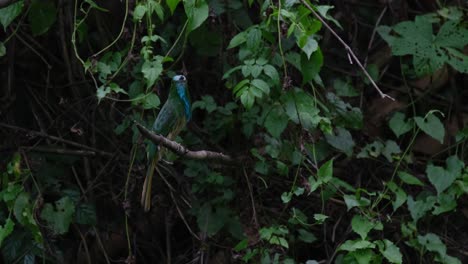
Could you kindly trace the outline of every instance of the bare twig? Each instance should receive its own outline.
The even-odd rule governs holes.
[[[138,129],[144,137],[149,139],[156,144],[163,146],[175,153],[179,155],[190,159],[205,160],[209,160],[221,162],[221,163],[234,164],[240,163],[239,159],[232,158],[232,157],[222,153],[209,151],[205,150],[196,151],[192,151],[186,148],[180,144],[176,142],[170,140],[160,135],[155,134],[143,126],[135,122]]]
[[[80,148],[95,152],[96,153],[105,156],[112,157],[115,155],[114,154],[97,149],[81,144],[68,140],[63,139],[59,137],[48,135],[48,134],[37,131],[30,130],[23,128],[3,123],[0,123],[0,127],[2,127],[19,131],[25,132],[25,133],[30,135],[48,138],[62,143]]]
[[[388,98],[394,101],[395,99],[392,97],[382,92],[370,75],[359,60],[352,50],[346,43],[331,27],[321,16],[321,15],[316,12],[306,1],[302,0],[301,1],[305,7],[306,6],[312,13],[332,34],[343,46],[346,50],[347,52],[352,58],[363,72],[365,76],[366,76],[377,91],[382,98]]]

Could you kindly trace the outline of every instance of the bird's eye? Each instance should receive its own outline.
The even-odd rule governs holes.
[[[184,81],[186,80],[185,76],[181,75],[179,79],[179,80]]]

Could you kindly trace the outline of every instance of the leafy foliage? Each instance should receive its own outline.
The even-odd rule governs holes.
[[[0,43],[0,55],[18,62],[8,64],[8,76],[20,72],[16,79],[8,81],[7,97],[15,101],[14,111],[6,111],[7,118],[0,128],[8,131],[5,150],[18,149],[16,154],[0,155],[0,241],[3,263],[99,262],[114,260],[128,263],[160,260],[177,263],[192,263],[194,254],[211,263],[388,263],[419,262],[461,263],[467,259],[456,251],[462,244],[466,224],[461,220],[468,183],[464,149],[468,135],[467,129],[460,127],[464,116],[460,102],[466,98],[458,74],[468,72],[466,56],[463,51],[468,42],[463,10],[457,7],[441,7],[437,12],[420,15],[392,26],[378,26],[377,31],[384,42],[368,38],[373,34],[360,22],[383,24],[394,19],[393,14],[375,12],[375,3],[343,3],[338,12],[352,12],[352,16],[334,17],[334,6],[322,5],[317,1],[255,1],[187,0],[103,2],[84,0],[69,6],[50,1],[17,1],[0,9],[0,22],[8,37]],[[193,150],[212,150],[228,154],[242,161],[233,165],[202,160],[190,160],[159,147],[163,159],[156,171],[152,212],[144,215],[138,203],[147,156],[146,143],[134,123],[150,126],[166,97],[171,77],[177,74],[186,74],[193,101],[193,120],[175,141]],[[384,91],[396,94],[396,102],[376,98],[368,80],[363,78],[348,61],[351,51],[365,60],[369,73]],[[447,64],[452,67],[439,86],[422,91],[428,79],[410,79],[431,74],[430,83]],[[378,52],[386,42],[395,56],[402,56],[401,65],[387,61]],[[353,49],[343,49],[335,36],[349,36]],[[415,76],[407,72],[407,55],[411,56]],[[323,32],[325,26],[339,30],[336,35]],[[31,71],[23,61],[31,61]]]

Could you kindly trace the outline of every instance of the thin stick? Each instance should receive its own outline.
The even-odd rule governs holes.
[[[330,26],[309,4],[306,1],[302,0],[301,1],[312,13],[332,34],[343,46],[346,50],[348,54],[352,57],[364,74],[369,80],[374,87],[382,98],[388,98],[394,101],[395,99],[392,97],[382,92],[370,75],[359,60],[352,50],[346,43]]]
[[[143,126],[135,122],[138,129],[144,137],[149,139],[156,144],[163,146],[177,154],[185,157],[190,159],[219,161],[220,163],[235,164],[240,163],[240,160],[235,159],[227,155],[222,153],[203,150],[197,151],[192,151],[186,148],[180,144],[174,141],[168,139],[160,135],[155,134]]]
[[[112,157],[115,156],[111,153],[110,153],[100,150],[81,144],[71,141],[67,140],[54,136],[49,135],[38,131],[30,130],[23,128],[3,123],[0,123],[0,127],[8,128],[13,130],[26,132],[28,134],[36,136],[43,137],[60,142],[73,146],[84,149],[89,150],[104,156]]]

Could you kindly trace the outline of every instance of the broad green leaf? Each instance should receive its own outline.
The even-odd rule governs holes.
[[[135,8],[133,13],[133,17],[134,21],[139,21],[143,18],[147,11],[147,6],[145,4],[139,3]]]
[[[158,96],[156,94],[152,93],[148,94],[150,95],[145,96],[142,100],[142,105],[144,109],[153,109],[157,108],[160,104],[160,100]]]
[[[228,49],[230,49],[238,46],[246,42],[247,38],[246,37],[246,33],[247,32],[243,31],[241,32],[232,38],[227,48]]]
[[[350,132],[344,128],[340,127],[337,127],[335,133],[331,135],[325,135],[326,140],[329,144],[335,148],[344,152],[347,156],[351,156],[352,152],[353,154],[353,149],[355,145]]]
[[[455,209],[456,209],[457,204],[457,200],[453,195],[449,194],[439,194],[437,198],[437,204],[434,209],[432,213],[435,215],[437,215],[454,210]]]
[[[405,191],[393,182],[388,182],[387,185],[391,191],[395,194],[395,200],[392,201],[392,205],[394,213],[399,207],[401,207],[407,200],[407,195]]]
[[[359,95],[359,94],[350,83],[349,79],[347,82],[346,82],[341,79],[335,79],[333,82],[333,87],[336,91],[336,95],[346,97],[354,97]]]
[[[303,241],[307,243],[312,243],[316,241],[317,239],[317,237],[312,233],[304,229],[299,229],[298,231],[299,235],[298,238]]]
[[[405,183],[411,185],[425,186],[424,185],[424,183],[420,180],[414,176],[410,174],[403,171],[398,171],[398,175],[401,180]]]
[[[286,113],[294,123],[302,125],[306,129],[311,130],[317,127],[320,121],[319,110],[315,106],[314,99],[310,95],[303,91],[298,89],[288,91],[285,95],[282,96],[283,105],[285,106]]]
[[[413,55],[413,63],[416,73],[420,76],[432,73],[441,68],[446,62],[459,71],[464,73],[468,72],[468,57],[462,53],[462,48],[468,44],[468,29],[462,26],[458,26],[457,21],[446,21],[440,28],[438,34],[434,37],[433,30],[433,21],[427,16],[416,16],[415,21],[405,21],[398,24],[393,27],[381,26],[376,30],[386,42],[391,46],[393,54],[398,56]],[[392,31],[397,33],[396,35]]]
[[[360,249],[375,248],[375,244],[373,242],[365,240],[347,240],[337,249],[350,252],[353,252]]]
[[[359,207],[366,206],[370,205],[370,200],[366,198],[362,197],[356,197],[356,195],[343,195],[343,198],[347,207],[347,209],[348,211],[354,207]]]
[[[197,222],[198,226],[202,231],[206,232],[208,236],[212,236],[219,232],[229,218],[229,211],[225,208],[218,208],[217,207],[215,211],[210,204],[207,203],[197,210]]]
[[[266,118],[265,117],[265,121],[264,125],[267,130],[272,136],[279,139],[281,134],[287,126],[289,120],[287,116],[284,111],[283,107],[279,104],[275,104],[271,109]]]
[[[359,249],[346,255],[351,256],[356,260],[358,264],[365,264],[372,263],[372,260],[376,258],[377,256],[373,251],[373,250],[368,248],[366,249]],[[347,262],[345,261],[345,263],[349,263]]]
[[[45,220],[48,224],[50,228],[54,231],[55,234],[65,234],[68,230],[73,218],[73,215],[75,211],[75,207],[71,199],[67,196],[66,196],[55,202],[55,206],[49,203],[45,204],[43,209],[41,213],[41,218]]]
[[[171,14],[173,14],[177,6],[181,1],[182,0],[166,0],[166,2],[171,12]]]
[[[303,51],[306,55],[309,60],[313,52],[315,52],[318,48],[318,44],[316,40],[314,39],[313,35],[309,35],[305,34],[299,38],[298,45]]]
[[[362,240],[366,240],[368,232],[373,229],[373,223],[366,218],[366,217],[359,215],[355,215],[352,220],[351,223],[352,230],[360,236]]]
[[[465,166],[464,162],[459,159],[458,156],[454,155],[449,157],[446,159],[447,168],[447,171],[457,178],[461,176],[462,172],[462,171]]]
[[[20,0],[22,1],[18,1],[11,4],[6,7],[0,9],[0,24],[2,24],[5,31],[6,31],[6,29],[15,18],[21,13],[24,3],[24,1]]]
[[[30,23],[32,32],[34,36],[40,35],[46,33],[56,20],[57,9],[53,1],[49,0],[45,1],[41,0],[34,0],[31,4],[29,13],[28,14],[28,19]]]
[[[432,209],[437,199],[433,196],[426,197],[426,198],[415,201],[411,195],[409,195],[407,201],[408,210],[409,210],[413,220],[415,223],[429,211]]]
[[[397,137],[397,138],[406,133],[412,129],[412,125],[409,121],[405,121],[405,117],[404,113],[396,112],[392,117],[389,122],[389,126],[393,132]]]
[[[293,194],[290,192],[283,192],[281,196],[281,201],[284,203],[289,203],[291,201],[292,197]]]
[[[255,79],[251,81],[251,84],[256,87],[260,89],[264,93],[268,95],[270,92],[270,88],[268,84],[264,81],[260,79]]]
[[[316,223],[320,224],[325,222],[327,218],[328,219],[330,217],[322,214],[314,214],[314,219],[316,222]]]
[[[385,146],[382,152],[382,155],[390,162],[394,161],[393,160],[393,154],[397,154],[401,153],[401,149],[400,148],[396,143],[396,142],[392,140],[388,140],[385,142]]]
[[[188,31],[189,32],[193,31],[194,30],[200,26],[208,17],[209,13],[209,7],[205,0],[187,0],[183,2],[186,14],[189,20]]]
[[[263,71],[266,75],[270,77],[273,82],[277,85],[281,84],[280,83],[279,75],[277,70],[271,65],[268,64],[263,67]]]
[[[142,72],[144,77],[147,81],[147,86],[148,88],[153,86],[156,82],[162,72],[163,68],[162,61],[163,57],[161,56],[156,56],[156,58],[155,59],[150,61],[148,60],[145,61],[142,66],[141,71]]]
[[[2,225],[0,225],[0,248],[2,244],[2,243],[4,240],[6,238],[12,233],[14,228],[15,224],[12,220],[11,218],[7,218],[5,223],[2,227]]]
[[[323,55],[320,48],[319,48],[308,58],[303,54],[301,55],[300,60],[300,70],[302,74],[303,78],[302,84],[303,83],[304,84],[309,82],[310,81],[315,79],[320,71],[323,65]]]
[[[439,195],[451,185],[455,180],[457,176],[456,174],[451,173],[443,168],[439,166],[435,166],[431,164],[427,166],[426,171],[427,176],[432,185],[436,188],[438,195]]]
[[[29,193],[25,192],[21,192],[17,197],[15,201],[14,208],[14,214],[17,221],[23,226],[28,224],[29,222],[29,217],[33,218],[32,217],[31,212],[31,205],[29,199]]]
[[[436,234],[430,233],[425,234],[427,235],[421,236],[423,235],[418,235],[417,239],[421,246],[425,247],[428,251],[437,253],[440,255],[446,255],[447,250],[446,246]]]
[[[399,248],[392,242],[389,240],[385,239],[377,242],[378,247],[381,254],[391,263],[399,264],[403,263],[402,259],[402,255]]]
[[[432,113],[431,113],[425,118],[419,117],[415,117],[414,119],[418,127],[427,134],[437,140],[442,144],[444,140],[445,133],[445,129],[442,123],[437,116],[436,116]]]
[[[317,173],[317,176],[320,181],[324,183],[327,183],[333,176],[333,159],[332,159],[328,161],[320,167]]]

